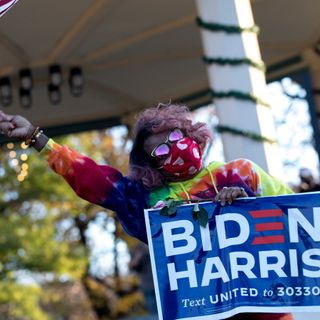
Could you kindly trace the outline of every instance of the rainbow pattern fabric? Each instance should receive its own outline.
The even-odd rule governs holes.
[[[131,235],[147,243],[143,209],[155,206],[160,202],[170,198],[178,200],[185,200],[189,197],[193,200],[202,200],[214,198],[217,192],[224,187],[236,186],[243,187],[249,196],[260,196],[289,194],[293,193],[284,183],[269,175],[254,163],[246,159],[238,159],[227,163],[213,162],[206,168],[201,170],[194,178],[181,182],[171,182],[166,186],[151,191],[146,189],[139,181],[135,181],[124,176],[116,169],[107,165],[99,165],[87,156],[81,154],[65,145],[61,146],[50,139],[43,151],[47,156],[49,166],[66,180],[78,196],[90,202],[115,211],[125,230]]]

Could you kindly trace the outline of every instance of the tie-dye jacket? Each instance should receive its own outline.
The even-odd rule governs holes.
[[[165,186],[151,191],[147,190],[140,182],[132,180],[124,176],[117,170],[110,166],[97,164],[91,159],[73,150],[67,146],[60,146],[50,139],[43,151],[47,154],[50,167],[57,173],[63,177],[80,197],[90,202],[115,211],[125,230],[131,235],[147,243],[144,216],[144,209],[155,206],[160,201],[169,198],[178,200],[189,199],[204,199],[215,198],[216,192],[227,186],[236,186],[243,187],[249,196],[258,196],[288,194],[293,192],[286,185],[269,175],[251,161],[244,159],[235,160],[225,164],[221,162],[213,162],[206,168],[202,170],[193,178],[186,181],[169,183]]]

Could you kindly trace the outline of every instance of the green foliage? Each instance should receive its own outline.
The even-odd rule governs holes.
[[[12,214],[0,220],[0,226],[1,230],[5,230],[0,237],[0,249],[1,261],[3,265],[8,266],[17,270],[22,269],[26,269],[38,272],[46,272],[60,269],[61,261],[60,261],[68,252],[68,247],[66,243],[60,243],[54,239],[55,229],[50,216],[32,221],[28,215],[19,216],[19,215]]]
[[[17,284],[15,281],[9,280],[4,280],[0,282],[0,319],[13,319],[48,320],[52,318],[49,316],[39,308],[38,302],[40,298],[41,294],[41,289],[36,286],[29,286]]]
[[[206,226],[208,222],[208,213],[205,208],[201,207],[197,202],[194,206],[193,211],[193,219],[199,222],[199,223],[202,227],[206,227]]]
[[[105,209],[92,205],[76,196],[74,192],[62,178],[52,172],[43,156],[30,149],[23,150],[17,144],[13,150],[19,163],[14,164],[9,156],[9,151],[5,145],[0,150],[0,278],[0,319],[39,320],[59,319],[70,314],[75,314],[75,310],[81,309],[78,319],[94,319],[94,304],[87,301],[90,295],[94,296],[95,287],[87,288],[83,280],[91,277],[88,273],[90,262],[90,251],[84,235],[89,223],[95,219],[97,213]],[[66,144],[92,157],[99,163],[107,163],[125,172],[128,162],[128,157],[125,150],[126,138],[116,147],[112,136],[107,132],[91,132],[75,136],[55,140],[61,144]],[[115,295],[115,299],[110,302],[107,298],[108,294],[103,296],[106,312],[109,307],[113,314],[125,314],[130,311],[128,305],[141,305],[141,296],[134,291],[131,296],[126,296],[123,301]],[[20,158],[22,153],[28,154],[28,174],[22,182],[17,180],[22,167]],[[120,232],[116,235],[131,243],[132,239]],[[101,287],[106,293],[113,291],[101,283]],[[113,218],[114,214],[105,210],[108,215]],[[75,295],[73,288],[81,288]],[[64,300],[65,294],[70,295],[70,299]]]
[[[166,201],[165,205],[162,209],[161,207],[160,213],[161,215],[166,216],[172,217],[176,215],[178,208],[179,205],[190,202],[190,201],[179,200],[179,201],[169,198]],[[208,217],[208,213],[205,208],[204,208],[198,204],[200,203],[195,203],[192,212],[193,219],[199,223],[202,227],[206,227],[207,224],[209,219]]]
[[[160,214],[166,216],[174,216],[176,214],[178,205],[179,205],[179,202],[174,200],[175,199],[170,199],[166,201],[166,205],[160,210]]]
[[[17,166],[11,166],[5,146],[1,153],[3,173],[0,178],[1,189],[0,194],[0,299],[0,318],[41,320],[50,319],[44,312],[40,306],[43,292],[41,281],[47,282],[46,278],[49,274],[51,279],[58,279],[62,276],[75,281],[83,276],[88,264],[88,251],[78,243],[78,239],[68,240],[68,231],[64,232],[62,236],[58,237],[60,224],[66,219],[82,213],[87,204],[86,202],[78,199],[68,185],[64,183],[62,178],[52,173],[45,160],[34,151],[23,151],[16,147],[17,158],[23,152],[27,152],[29,157],[28,162],[29,168],[27,177],[21,183],[17,179]],[[25,273],[33,279],[32,284],[25,284]],[[65,210],[72,207],[74,210]]]

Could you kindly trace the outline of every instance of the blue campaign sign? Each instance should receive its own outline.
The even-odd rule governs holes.
[[[209,222],[205,228],[192,218],[193,203],[178,207],[177,214],[173,217],[161,216],[158,210],[146,210],[145,214],[150,252],[156,292],[159,318],[167,320],[178,319],[223,319],[240,312],[269,312],[274,313],[308,311],[320,311],[320,193],[304,194],[242,199],[223,207],[218,203],[204,202],[199,205],[209,212]]]

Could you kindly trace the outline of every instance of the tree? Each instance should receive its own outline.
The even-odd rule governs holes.
[[[13,148],[9,145],[2,147],[0,154],[1,163],[0,172],[0,224],[1,228],[0,241],[0,316],[9,319],[57,319],[62,316],[68,317],[73,309],[72,305],[68,306],[61,293],[75,286],[82,289],[82,298],[87,309],[82,311],[83,319],[89,319],[90,311],[98,319],[111,319],[135,310],[139,313],[143,311],[142,295],[137,291],[137,280],[131,277],[124,277],[118,273],[116,262],[113,273],[103,280],[91,272],[90,248],[86,234],[90,224],[102,215],[106,221],[112,219],[116,225],[113,236],[115,242],[126,240],[131,246],[135,241],[131,237],[125,236],[115,218],[114,213],[79,199],[61,177],[52,173],[44,159],[35,152],[17,145]],[[112,132],[104,130],[59,139],[58,143],[66,143],[91,156],[101,163],[107,163],[125,171],[128,161],[128,140],[125,133],[121,138],[113,139]],[[28,155],[28,162],[20,160],[27,158],[21,154]]]

